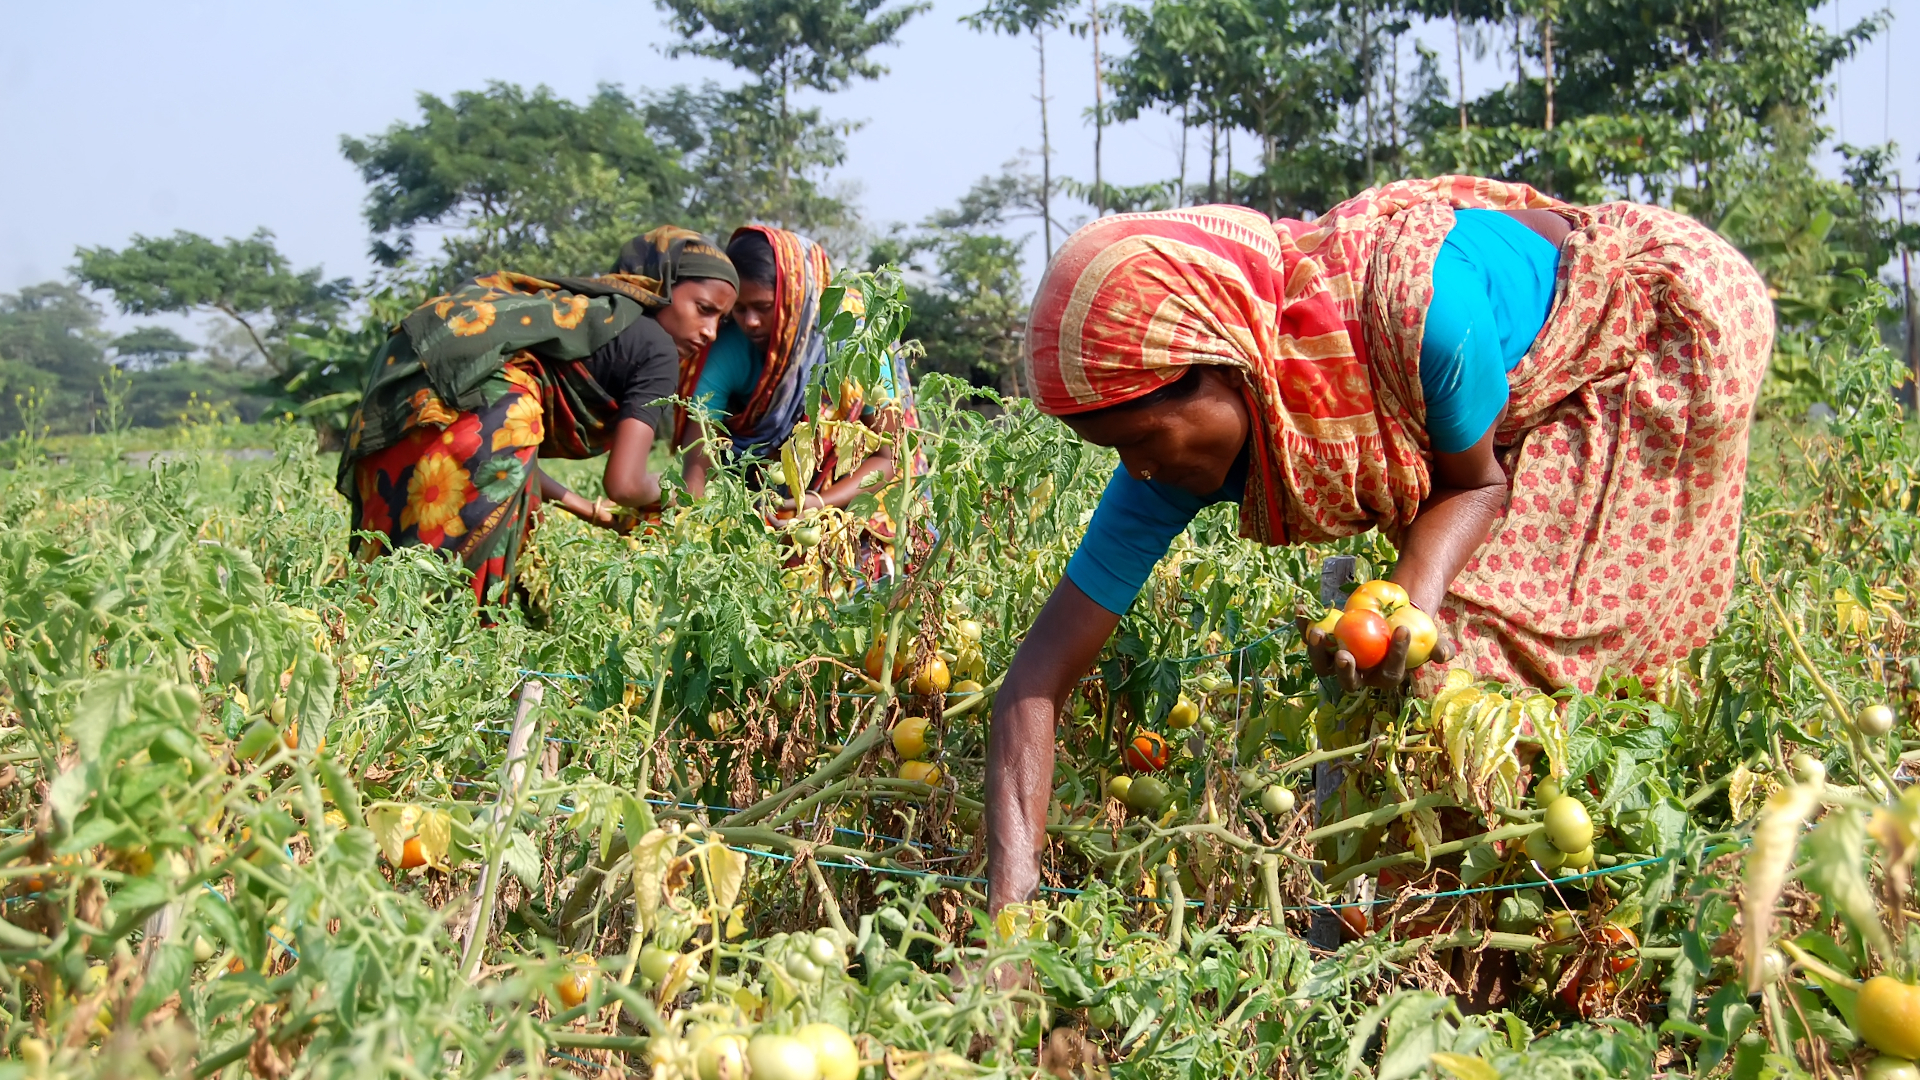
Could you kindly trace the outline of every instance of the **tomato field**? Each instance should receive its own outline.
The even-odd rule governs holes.
[[[1769,423],[1755,442],[1737,601],[1715,643],[1657,681],[1545,696],[1458,677],[1433,699],[1329,694],[1307,668],[1294,618],[1320,618],[1321,560],[1342,553],[1377,577],[1393,555],[1374,535],[1331,549],[1258,548],[1210,512],[1176,546],[1063,716],[1040,903],[986,917],[981,827],[985,734],[992,691],[1081,533],[1113,461],[1019,400],[983,407],[976,390],[935,375],[921,383],[910,478],[862,498],[897,524],[888,577],[857,577],[847,518],[770,527],[737,477],[629,538],[549,514],[530,542],[521,601],[483,616],[454,564],[420,551],[350,562],[332,463],[290,424],[271,462],[191,456],[134,467],[101,435],[60,463],[22,439],[0,479],[0,1005],[9,1075],[373,1076],[634,1075],[668,1078],[1412,1076],[1910,1076],[1920,1047],[1920,942],[1910,893],[1920,842],[1920,788],[1905,788],[1920,751],[1920,452],[1890,387],[1898,375],[1865,310],[1835,315],[1815,349],[1835,421]],[[867,277],[865,324],[836,327],[832,377],[871,383],[904,318],[897,279]],[[780,468],[811,472],[803,437]]]

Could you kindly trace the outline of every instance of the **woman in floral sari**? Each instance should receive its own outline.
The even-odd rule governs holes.
[[[696,497],[702,496],[712,464],[709,448],[757,465],[748,478],[762,483],[765,465],[774,465],[803,419],[853,421],[858,425],[820,424],[808,429],[814,468],[798,496],[777,479],[773,486],[785,497],[776,512],[782,518],[825,507],[846,508],[857,495],[894,475],[894,445],[879,438],[914,423],[910,386],[903,361],[896,355],[872,388],[845,386],[831,399],[824,395],[808,417],[806,390],[826,356],[826,338],[820,327],[820,300],[833,275],[826,253],[817,243],[786,230],[756,225],[736,229],[726,250],[741,278],[738,302],[710,350],[682,365],[681,396],[698,403],[719,422],[705,429],[682,411],[676,443],[686,449],[683,464],[686,487]],[[862,573],[872,579],[889,573],[895,536],[892,522],[880,511],[858,525],[853,547]],[[860,298],[848,293],[843,304],[856,306]]]
[[[1435,690],[1450,658],[1477,676],[1541,688],[1594,687],[1603,674],[1648,679],[1707,640],[1731,596],[1750,413],[1770,355],[1774,318],[1764,282],[1729,244],[1699,224],[1667,210],[1625,203],[1569,207],[1522,185],[1447,176],[1369,189],[1312,222],[1274,220],[1242,207],[1206,207],[1104,218],[1077,232],[1055,257],[1034,303],[1027,346],[1039,404],[1092,442],[1117,448],[1121,460],[1081,546],[1010,666],[990,724],[987,823],[991,908],[1032,897],[1053,769],[1054,716],[1172,539],[1206,503],[1238,502],[1241,535],[1268,544],[1313,543],[1380,528],[1400,551],[1391,576],[1438,625],[1441,640],[1415,689]],[[1306,634],[1315,669],[1348,685],[1401,683],[1409,644],[1402,629],[1383,660],[1367,670],[1316,630]]]
[[[820,330],[819,302],[833,274],[826,253],[817,243],[785,230],[759,225],[736,229],[726,250],[741,279],[738,301],[710,350],[682,367],[682,396],[701,404],[719,423],[717,431],[705,432],[682,411],[677,442],[687,448],[682,468],[690,494],[701,496],[710,468],[709,441],[724,432],[729,456],[763,459],[776,458],[805,414],[805,389],[825,356],[825,336]],[[895,462],[891,445],[883,444],[845,471],[824,460],[803,496],[807,507],[847,506],[871,473],[890,476]],[[821,402],[838,410],[841,419],[857,419],[874,426],[887,423],[887,402],[902,401],[901,389],[908,386],[903,366],[882,370],[880,387],[847,403]]]
[[[658,402],[674,394],[680,365],[710,346],[737,293],[738,276],[716,244],[689,230],[665,226],[627,244],[613,273],[596,278],[538,278],[506,272],[485,274],[409,314],[375,356],[363,400],[351,424],[336,486],[351,504],[355,551],[365,559],[402,546],[426,546],[457,556],[473,573],[472,588],[481,602],[497,602],[513,576],[518,555],[538,504],[547,500],[596,525],[621,529],[660,500],[659,477],[647,471],[648,455],[667,411]],[[590,502],[552,479],[539,466],[539,458],[587,458],[606,452],[605,499]]]

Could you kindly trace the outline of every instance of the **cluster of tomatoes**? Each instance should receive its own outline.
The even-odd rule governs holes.
[[[952,623],[952,634],[942,647],[915,668],[912,664],[911,636],[901,635],[891,666],[892,680],[913,695],[927,697],[939,695],[970,696],[986,692],[977,677],[985,673],[985,661],[981,650],[982,628],[977,621],[962,618]],[[891,742],[901,761],[897,774],[902,779],[937,785],[942,775],[939,766],[928,760],[930,723],[926,717],[912,716],[901,719],[891,733]],[[869,679],[879,683],[886,670],[884,639],[876,639],[863,658],[863,668]],[[953,681],[956,670],[966,677]]]
[[[1350,654],[1359,669],[1368,670],[1377,667],[1387,658],[1396,631],[1404,629],[1409,634],[1405,663],[1408,671],[1427,663],[1438,641],[1437,628],[1430,616],[1413,604],[1406,589],[1384,579],[1364,582],[1348,598],[1344,609],[1332,609],[1313,624],[1313,628],[1334,638],[1343,650]]]

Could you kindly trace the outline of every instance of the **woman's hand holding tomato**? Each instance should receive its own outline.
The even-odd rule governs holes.
[[[1320,621],[1298,620],[1311,664],[1318,676],[1337,678],[1344,690],[1355,691],[1365,686],[1388,688],[1400,686],[1412,670],[1429,661],[1447,662],[1453,650],[1433,632],[1432,623],[1399,586],[1383,580],[1364,583],[1349,598],[1344,612],[1333,612]]]

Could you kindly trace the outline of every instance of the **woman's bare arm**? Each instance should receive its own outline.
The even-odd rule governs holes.
[[[864,478],[879,472],[884,479],[891,477],[895,460],[894,450],[890,447],[883,447],[870,456],[846,476],[820,491],[807,493],[806,502],[809,507],[828,505],[844,509],[862,491]]]
[[[990,913],[1012,902],[1031,900],[1037,893],[1046,813],[1052,791],[1056,720],[1078,678],[1091,666],[1121,618],[1097,604],[1068,579],[1061,579],[1018,650],[994,702],[987,753],[986,820]]]
[[[648,471],[648,462],[655,436],[653,427],[636,418],[622,418],[616,427],[604,474],[604,486],[609,498],[618,504],[637,511],[657,507],[661,496],[659,477]]]

